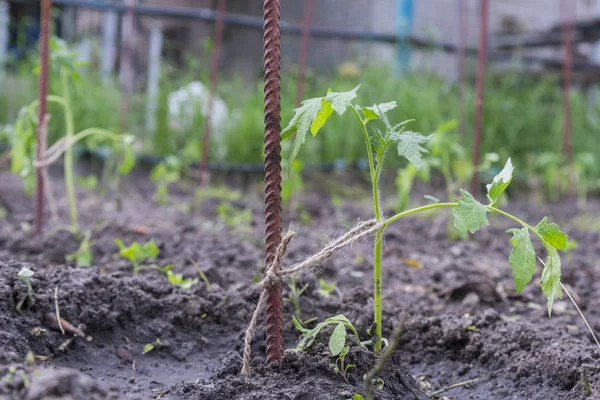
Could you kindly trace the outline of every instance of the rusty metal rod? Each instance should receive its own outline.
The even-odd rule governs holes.
[[[483,117],[484,95],[485,79],[487,56],[488,16],[489,18],[489,0],[480,0],[481,11],[480,20],[480,29],[479,48],[477,74],[476,91],[476,106],[474,122],[473,153],[473,160],[474,172],[471,184],[471,192],[476,199],[479,195],[479,178],[478,167],[480,163],[481,142]]]
[[[305,0],[302,31],[301,48],[298,69],[298,76],[296,94],[296,105],[298,108],[304,97],[304,87],[306,76],[306,69],[308,61],[308,54],[310,38],[310,33],[312,22],[312,0]]]
[[[204,120],[202,144],[202,156],[200,166],[199,185],[207,184],[209,180],[209,172],[208,165],[210,153],[211,122],[213,107],[213,102],[218,82],[218,69],[222,44],[222,40],[226,10],[226,0],[218,0],[218,10],[215,28],[214,46],[211,58],[209,97],[207,114]]]
[[[282,206],[281,189],[281,148],[280,139],[281,129],[280,122],[281,118],[280,75],[280,0],[264,0],[264,50],[265,132],[265,213],[266,235],[266,266],[270,265],[275,257],[276,250],[281,241]],[[282,325],[282,288],[280,283],[271,286],[268,290],[268,294],[266,307],[267,321],[266,331],[267,355],[267,364],[279,361],[283,356]]]
[[[51,12],[52,0],[41,0],[41,27],[39,44],[40,58],[40,68],[38,93],[39,101],[39,109],[37,133],[36,158],[38,163],[42,161],[45,150],[45,137],[46,131],[44,122],[47,114],[47,108],[49,49],[49,40],[51,20]],[[44,176],[42,168],[36,168],[36,189],[35,212],[35,231],[38,235],[42,233],[44,210]]]

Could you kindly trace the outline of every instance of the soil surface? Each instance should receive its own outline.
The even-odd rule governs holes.
[[[53,180],[60,220],[53,221],[48,213],[43,239],[32,235],[33,200],[24,196],[19,180],[4,172],[0,174],[0,198],[7,212],[0,222],[0,399],[343,399],[365,393],[364,376],[376,362],[376,357],[349,335],[350,350],[344,362],[353,365],[345,375],[334,370],[325,333],[305,353],[286,352],[283,362],[266,368],[263,325],[255,334],[253,349],[253,373],[249,378],[240,373],[243,335],[260,294],[259,282],[263,265],[261,185],[245,183],[242,197],[223,199],[223,191],[214,190],[202,198],[194,196],[193,183],[171,188],[169,204],[160,206],[151,201],[154,188],[144,172],[136,173],[120,185],[121,209],[108,197],[83,187],[77,188],[81,232],[91,232],[92,266],[77,266],[66,257],[79,249],[79,241],[66,228],[68,212],[60,175]],[[447,215],[438,213],[400,220],[386,230],[384,253],[384,336],[390,337],[403,312],[409,313],[400,342],[379,377],[377,399],[600,399],[600,350],[569,299],[558,300],[549,319],[539,283],[540,265],[532,284],[516,295],[508,262],[511,221],[490,216],[490,226],[462,241],[446,228]],[[287,348],[294,348],[300,336],[291,321],[294,315],[308,327],[340,312],[352,321],[364,341],[372,322],[372,238],[339,252],[315,273],[304,273],[295,279],[296,288],[307,287],[299,298],[300,316],[287,299],[284,311],[284,339]],[[574,296],[596,334],[600,334],[600,200],[589,200],[585,208],[570,202],[545,206],[531,199],[512,200],[503,208],[535,224],[546,214],[578,243],[578,248],[562,254],[563,281]],[[286,211],[284,227],[293,221],[298,233],[288,250],[286,265],[307,257],[360,220],[370,219],[368,191],[344,184],[346,177],[308,178],[317,184],[298,198],[299,211]],[[173,265],[173,272],[199,281],[188,289],[171,284],[161,272],[147,269],[134,277],[131,262],[119,256],[115,238],[125,243],[155,241],[161,253],[145,264]],[[31,294],[18,273],[24,266],[34,271]],[[56,320],[56,308],[63,320],[64,335]],[[225,177],[229,182],[242,182],[242,177]],[[286,285],[284,295],[288,300],[292,290]],[[80,173],[87,174],[89,167],[80,166]],[[21,315],[15,309],[22,300]]]

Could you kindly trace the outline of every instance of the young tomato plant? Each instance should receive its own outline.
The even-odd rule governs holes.
[[[567,248],[567,235],[561,231],[556,224],[549,223],[545,217],[537,226],[530,225],[518,218],[496,207],[497,202],[512,180],[513,167],[510,158],[502,170],[487,187],[489,204],[482,204],[466,190],[460,189],[462,197],[453,202],[443,203],[432,197],[427,197],[435,203],[403,211],[389,218],[384,217],[380,202],[379,182],[385,157],[390,147],[395,146],[399,155],[404,157],[419,170],[423,163],[422,157],[427,151],[423,146],[431,137],[407,130],[406,127],[410,120],[395,124],[390,123],[386,113],[398,106],[394,101],[366,107],[362,107],[354,103],[359,87],[347,92],[329,92],[324,96],[303,101],[287,127],[282,133],[282,140],[295,136],[295,140],[288,165],[292,165],[309,131],[314,137],[335,113],[342,115],[349,109],[356,119],[364,138],[368,158],[373,200],[373,207],[377,226],[374,248],[374,321],[373,340],[375,352],[380,352],[382,345],[382,247],[384,230],[392,223],[404,217],[428,210],[448,208],[452,210],[455,228],[462,233],[475,233],[484,225],[488,225],[488,213],[498,214],[515,222],[521,228],[508,230],[513,236],[511,240],[513,249],[509,257],[509,262],[513,270],[515,285],[518,293],[532,280],[536,266],[536,256],[530,235],[531,232],[541,241],[548,254],[541,278],[541,287],[547,298],[549,315],[556,297],[562,298],[560,279],[561,275],[561,261],[557,251]]]
[[[173,267],[171,264],[161,267],[156,264],[143,264],[149,259],[157,257],[160,252],[157,245],[151,240],[144,244],[141,244],[137,242],[133,242],[130,246],[125,246],[121,239],[115,239],[115,242],[120,249],[119,256],[125,258],[131,262],[133,267],[133,275],[137,276],[140,271],[147,269],[154,269],[159,271],[166,275]]]
[[[78,214],[75,193],[74,163],[73,146],[84,139],[106,140],[112,143],[120,161],[118,172],[122,175],[127,175],[133,166],[135,159],[131,146],[134,139],[132,135],[118,135],[108,130],[94,127],[85,129],[77,133],[75,131],[71,100],[71,82],[79,78],[77,54],[69,50],[65,42],[57,38],[53,37],[50,42],[52,58],[51,65],[56,68],[60,78],[60,86],[61,96],[51,95],[47,97],[48,102],[60,105],[64,111],[65,135],[49,148],[44,150],[44,158],[39,165],[35,159],[36,136],[37,122],[36,111],[39,105],[38,100],[22,108],[15,125],[11,139],[12,173],[20,175],[25,185],[26,192],[31,193],[35,183],[33,171],[37,168],[46,167],[56,161],[60,156],[64,154],[63,162],[64,166],[65,186],[71,223],[70,231],[77,236],[79,232]]]

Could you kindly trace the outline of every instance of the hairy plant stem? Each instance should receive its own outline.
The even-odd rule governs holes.
[[[375,336],[377,340],[374,345],[374,349],[377,354],[381,351],[382,335],[382,264],[383,226],[376,233],[374,252],[374,314]],[[372,185],[374,210],[377,223],[382,222],[382,217],[379,196],[378,184],[381,167],[385,152],[379,155],[376,167],[373,157],[373,152],[365,122],[360,115],[356,108],[352,106],[352,110],[359,121],[362,129],[366,145],[369,164],[369,168]]]
[[[72,228],[76,234],[79,230],[78,218],[75,191],[74,172],[74,166],[73,149],[70,145],[65,151],[64,162],[65,183]],[[64,102],[64,110],[66,130],[66,135],[67,141],[71,141],[74,134],[73,119],[70,104],[70,92],[67,71],[63,69],[61,71],[61,80]]]

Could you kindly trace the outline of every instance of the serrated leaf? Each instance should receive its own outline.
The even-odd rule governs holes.
[[[422,166],[422,154],[429,151],[420,145],[427,142],[432,136],[425,136],[416,132],[408,131],[400,134],[391,134],[390,139],[398,143],[398,154],[405,157],[410,162],[419,170]]]
[[[341,116],[352,104],[352,100],[357,97],[357,92],[360,87],[360,84],[353,89],[349,91],[345,92],[328,92],[325,99],[330,102],[333,109]]]
[[[549,245],[545,245],[548,255],[548,256],[542,272],[541,281],[541,287],[547,299],[548,305],[548,313],[551,317],[552,308],[556,297],[562,298],[562,291],[560,283],[561,271],[561,262],[560,257],[556,249]]]
[[[324,125],[333,113],[333,108],[330,102],[326,100],[322,101],[321,109],[313,121],[310,127],[311,135],[315,136]]]
[[[568,236],[563,232],[560,229],[555,223],[547,223],[547,217],[544,217],[538,224],[534,229],[537,234],[541,237],[542,241],[546,243],[554,248],[558,250],[565,249],[567,246]]]
[[[487,208],[473,197],[468,191],[461,189],[460,191],[463,196],[461,199],[457,199],[459,205],[452,210],[452,213],[454,217],[454,226],[459,232],[466,233],[467,231],[473,233],[477,232],[482,225],[489,225],[487,217]]]
[[[339,323],[334,330],[330,338],[329,343],[329,348],[332,354],[332,356],[336,356],[340,354],[345,345],[346,339],[346,329],[344,323]]]
[[[509,241],[513,244],[513,249],[509,256],[509,262],[513,270],[514,281],[517,293],[520,293],[527,284],[532,280],[535,270],[536,257],[535,252],[528,229],[526,227],[521,229],[510,229],[506,232],[513,234],[513,238]]]
[[[377,119],[387,112],[392,110],[398,106],[395,100],[391,102],[383,103],[375,105],[368,107],[364,107],[360,108],[362,112],[365,117],[365,122],[372,120]]]
[[[433,202],[436,204],[440,202],[441,201],[437,198],[431,195],[425,195],[424,198]]]
[[[491,204],[495,203],[500,195],[502,194],[509,185],[512,180],[512,175],[514,168],[512,164],[511,159],[509,158],[501,172],[494,177],[492,183],[487,185],[488,195],[487,195],[489,199]]]
[[[295,109],[295,113],[292,119],[288,125],[283,131],[281,135],[281,140],[284,140],[290,137],[296,132],[296,135],[290,157],[288,163],[291,166],[296,158],[301,147],[304,143],[306,138],[306,134],[309,130],[315,119],[321,110],[323,99],[323,97],[303,100],[301,107]]]

